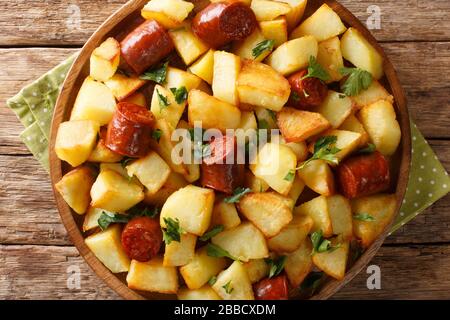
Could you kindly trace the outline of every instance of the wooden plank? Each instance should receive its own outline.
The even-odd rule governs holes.
[[[0,245],[0,299],[118,299],[119,297],[102,282],[91,270],[73,247],[37,246],[8,246]],[[450,299],[450,280],[445,271],[450,267],[450,244],[441,246],[383,247],[371,263],[379,266],[381,270],[381,290],[368,290],[366,284],[368,276],[364,270],[349,284],[333,297],[339,299]],[[80,289],[69,289],[67,285],[71,270],[79,269],[81,273]]]
[[[82,45],[101,23],[123,4],[127,0],[115,0],[101,1],[79,0],[72,4],[59,0],[48,2],[36,0],[19,0],[15,1],[1,1],[0,6],[0,46],[35,45]],[[357,1],[347,0],[339,1],[365,23],[371,15],[370,6],[375,5],[380,8],[381,18],[381,29],[372,31],[379,41],[446,41],[450,39],[450,22],[448,18],[450,14],[450,3],[446,0],[427,1],[423,0],[401,0],[397,1],[383,0],[378,1],[366,0]]]

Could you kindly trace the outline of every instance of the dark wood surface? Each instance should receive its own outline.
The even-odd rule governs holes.
[[[18,137],[22,128],[12,112],[5,107],[5,100],[25,85],[78,49],[104,20],[126,1],[84,1],[77,1],[81,14],[80,29],[70,27],[75,10],[64,1],[52,1],[51,5],[41,1],[0,2],[0,81],[2,85],[0,89],[0,205],[0,299],[59,298],[77,299],[118,298],[89,268],[72,245],[61,223],[54,202],[48,175],[31,156]],[[381,9],[382,29],[372,31],[383,47],[395,66],[407,95],[410,110],[421,130],[428,139],[446,168],[450,171],[450,133],[449,129],[450,101],[450,26],[447,18],[450,14],[450,3],[445,0],[432,1],[384,0],[375,2]],[[376,298],[450,298],[450,276],[446,271],[450,266],[450,199],[448,195],[386,240],[385,244],[372,262],[381,268],[382,290],[368,290],[366,286],[367,274],[363,271],[334,297],[355,299]],[[347,1],[340,1],[364,22],[368,17],[367,8],[373,1]],[[81,289],[68,289],[68,267],[81,268]]]

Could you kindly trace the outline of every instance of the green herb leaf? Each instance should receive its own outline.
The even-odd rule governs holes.
[[[258,121],[258,129],[261,129],[266,130],[270,128],[268,123],[267,120],[263,119],[262,119]]]
[[[212,286],[216,283],[217,279],[217,276],[213,276],[208,280],[208,284],[211,286]]]
[[[339,94],[338,98],[339,96],[339,99],[343,99],[347,97],[345,94]]]
[[[349,76],[344,83],[341,88],[344,93],[348,96],[354,96],[358,95],[361,91],[366,90],[371,84],[373,80],[372,74],[368,72],[359,68],[352,68],[340,67],[339,72],[344,76]]]
[[[272,51],[274,46],[274,40],[266,40],[259,42],[252,50],[252,55],[255,59],[260,56],[263,52],[270,51]]]
[[[131,162],[136,159],[128,157],[125,157],[121,160],[120,164],[121,163],[122,168],[124,168],[125,169],[130,163]]]
[[[98,220],[98,224],[101,230],[106,230],[112,222],[113,223],[128,223],[130,217],[126,216],[127,215],[118,214],[107,211],[102,211],[102,213],[99,219]]]
[[[147,71],[140,76],[140,79],[145,80],[150,80],[156,82],[160,84],[164,83],[166,79],[168,66],[169,62],[166,62],[162,64]]]
[[[160,210],[156,207],[152,208],[154,209],[150,209],[147,207],[139,214],[142,216],[150,217],[151,218],[155,218],[160,212]]]
[[[289,181],[290,182],[294,180],[295,178],[295,170],[290,170],[284,178],[285,181]]]
[[[157,129],[152,131],[152,138],[158,142],[158,144],[160,140],[162,135],[162,131],[161,129]]]
[[[322,272],[314,272],[314,271],[308,274],[308,275],[301,284],[299,288],[301,292],[309,295],[310,296],[314,295],[314,294],[321,284],[324,278],[325,278],[325,274]]]
[[[207,241],[218,234],[224,230],[224,226],[222,225],[218,225],[216,226],[208,232],[206,232],[203,236],[199,237],[199,240],[202,241]]]
[[[310,78],[312,77],[320,79],[322,81],[326,81],[330,79],[330,77],[326,70],[317,62],[315,57],[314,56],[310,56],[309,61],[308,72],[302,79]]]
[[[228,197],[227,196],[224,200],[225,203],[238,203],[242,197],[246,194],[251,192],[251,189],[249,188],[245,188],[239,187],[235,189],[232,196]]]
[[[302,163],[300,167],[296,169],[301,169],[305,167],[309,163],[314,160],[318,160],[320,159],[338,165],[339,161],[336,155],[341,149],[335,147],[337,140],[337,136],[326,136],[319,138],[316,142],[314,146],[314,153],[312,157],[306,161]]]
[[[267,111],[275,123],[277,121],[276,114],[277,113],[272,110],[267,109]]]
[[[170,88],[171,91],[174,95],[176,102],[179,104],[187,100],[188,94],[188,93],[185,86],[181,86],[183,87],[175,88]]]
[[[291,98],[294,102],[298,102],[300,101],[300,97],[297,92],[293,91],[291,91]]]
[[[156,91],[158,98],[160,109],[161,111],[170,105],[169,101],[168,103],[168,98],[160,93],[158,89],[156,89]]]
[[[357,151],[357,154],[370,154],[376,151],[376,146],[374,144],[370,143],[369,142],[368,146]]]
[[[224,257],[237,261],[239,261],[239,259],[233,256],[227,251],[218,246],[211,243],[210,242],[207,246],[207,255],[211,257],[221,258]]]
[[[184,230],[180,227],[179,220],[168,217],[169,218],[164,218],[164,221],[166,225],[166,227],[163,231],[163,238],[164,242],[168,245],[173,241],[180,242],[181,240],[181,235],[184,234]]]
[[[231,280],[228,282],[223,286],[222,287],[225,291],[227,294],[231,294],[234,289],[231,284]]]
[[[331,242],[323,237],[323,233],[322,230],[318,230],[320,231],[313,232],[310,237],[313,246],[313,250],[311,254],[317,253],[330,252],[340,247],[341,245],[339,244],[335,246],[331,246]]]
[[[283,271],[287,256],[281,256],[276,259],[265,259],[265,261],[269,266],[269,278],[275,277],[281,273]]]
[[[375,218],[371,215],[367,213],[358,213],[360,214],[353,215],[353,219],[361,221],[375,221]]]

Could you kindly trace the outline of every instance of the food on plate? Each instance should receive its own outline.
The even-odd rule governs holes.
[[[345,25],[332,7],[324,3],[317,11],[306,10],[307,0],[215,0],[209,1],[149,0],[129,32],[107,38],[91,53],[89,74],[82,82],[68,121],[59,124],[54,148],[58,158],[66,162],[61,180],[55,184],[56,192],[81,219],[86,245],[105,267],[125,281],[130,289],[171,295],[181,300],[226,300],[231,299],[284,300],[299,292],[304,296],[317,291],[332,278],[341,281],[359,253],[369,248],[383,234],[397,211],[399,199],[393,194],[401,135],[394,98],[384,84],[383,56],[362,31]]]

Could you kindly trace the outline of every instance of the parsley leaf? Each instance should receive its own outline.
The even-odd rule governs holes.
[[[259,42],[252,50],[252,55],[255,59],[259,57],[263,52],[268,51],[272,51],[274,46],[274,40],[266,40]]]
[[[316,142],[314,146],[314,153],[312,157],[306,161],[302,163],[298,169],[303,169],[310,161],[321,159],[338,165],[339,161],[336,155],[341,149],[335,147],[337,140],[337,136],[325,136],[320,138]]]
[[[174,95],[176,102],[179,104],[187,100],[188,94],[187,90],[185,86],[181,86],[183,87],[175,88],[170,88],[171,91]]]
[[[295,178],[295,170],[289,170],[289,171],[285,177],[284,178],[285,181],[289,181],[290,182],[294,180]]]
[[[169,218],[164,218],[164,221],[166,225],[166,227],[163,231],[163,238],[164,242],[168,245],[173,241],[180,242],[181,240],[181,235],[184,234],[184,230],[180,227],[179,220],[168,217]]]
[[[161,111],[169,106],[170,104],[167,97],[160,93],[158,89],[156,89],[157,96],[159,101],[160,111]]]
[[[125,157],[121,160],[120,164],[121,163],[122,168],[124,168],[125,169],[128,164],[130,164],[131,161],[135,160],[134,158],[126,157]]]
[[[326,81],[330,79],[330,77],[326,70],[317,62],[315,57],[314,56],[310,56],[309,61],[308,72],[302,79],[302,80],[308,78],[312,78],[312,77],[320,79],[322,81]]]
[[[348,96],[354,96],[358,95],[361,91],[366,90],[371,84],[373,80],[372,74],[368,72],[359,68],[352,68],[340,67],[339,72],[344,76],[349,76],[344,83],[341,88],[344,93]]]
[[[246,188],[238,187],[233,191],[233,195],[229,197],[226,197],[224,200],[225,203],[238,203],[243,196],[248,193],[252,191],[251,190],[250,188]]]
[[[208,284],[211,286],[212,286],[216,283],[217,279],[217,276],[213,276],[208,280]]]
[[[360,214],[353,215],[353,219],[361,221],[367,221],[365,222],[371,221],[375,221],[375,218],[371,215],[367,213],[358,213]]]
[[[125,215],[121,214],[117,214],[112,212],[106,211],[102,211],[102,213],[99,219],[98,220],[98,224],[101,230],[106,230],[112,222],[113,223],[128,223],[129,219],[129,217]]]
[[[234,289],[231,284],[231,280],[228,282],[223,286],[222,287],[225,291],[227,294],[231,294],[232,293]]]
[[[165,82],[167,75],[167,71],[169,62],[166,62],[162,64],[148,70],[140,76],[140,79],[145,80],[150,80],[158,83],[161,84]]]
[[[370,143],[369,142],[368,146],[357,151],[357,154],[369,154],[373,153],[376,149],[376,146],[374,144]]]
[[[298,102],[300,101],[300,97],[297,92],[293,91],[291,91],[291,98],[294,102]]]
[[[229,258],[236,261],[239,261],[239,259],[233,256],[227,251],[220,247],[211,243],[210,242],[207,246],[207,255],[211,257],[214,257],[219,258],[224,257]]]
[[[275,259],[265,259],[265,261],[269,266],[269,278],[275,277],[281,273],[283,271],[287,256],[280,256],[279,258]]]
[[[157,129],[153,131],[152,132],[152,138],[158,142],[158,144],[160,140],[162,135],[162,131],[161,129]]]
[[[331,242],[323,237],[323,233],[322,230],[318,230],[320,231],[313,232],[310,237],[312,242],[313,248],[312,254],[317,253],[321,253],[325,252],[332,251],[340,247],[340,245],[332,246],[331,247]]]
[[[262,119],[258,121],[258,129],[262,129],[266,130],[270,128],[268,123],[267,120],[263,119]]]
[[[275,123],[276,121],[277,123],[276,113],[272,110],[267,109],[267,111]]]
[[[130,219],[136,217],[140,217],[145,216],[151,218],[155,218],[159,213],[159,209],[156,207],[152,209],[151,209],[148,207],[142,208],[142,206],[138,205],[128,210],[128,217],[130,217]]]
[[[203,236],[199,237],[199,240],[202,241],[207,241],[218,234],[224,230],[224,226],[222,225],[218,225],[216,226],[208,232],[206,232]]]

